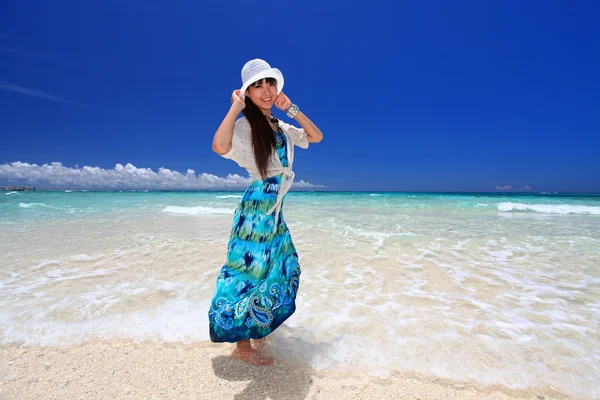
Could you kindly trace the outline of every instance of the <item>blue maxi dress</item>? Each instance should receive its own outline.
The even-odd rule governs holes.
[[[228,243],[227,259],[218,276],[208,315],[210,338],[213,342],[234,342],[251,338],[256,339],[266,337],[294,313],[296,307],[295,302],[301,271],[298,261],[298,256],[283,216],[283,210],[278,214],[278,221],[274,221],[275,213],[267,215],[266,211],[275,205],[281,181],[283,175],[277,175],[261,180],[256,180],[248,187],[234,213],[233,224]],[[284,168],[288,166],[287,145],[286,135],[276,131],[276,153]],[[276,222],[277,228],[274,232],[273,225]]]

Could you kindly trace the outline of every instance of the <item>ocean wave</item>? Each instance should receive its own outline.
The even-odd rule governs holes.
[[[600,215],[600,207],[592,206],[561,204],[529,204],[506,202],[498,203],[498,211],[508,212],[511,211],[517,212],[522,211],[528,211],[553,214],[587,214]]]
[[[97,313],[101,315],[81,321],[58,321],[47,318],[38,317],[34,320],[23,324],[15,314],[8,315],[6,320],[11,322],[0,321],[0,327],[5,329],[6,334],[0,337],[0,344],[17,343],[44,345],[63,347],[84,342],[85,340],[96,339],[132,338],[137,341],[147,340],[188,343],[199,340],[208,340],[208,326],[203,317],[208,311],[209,299],[192,303],[186,299],[174,298],[153,309],[143,309],[123,314]],[[77,299],[81,313],[89,314],[89,310],[97,307],[84,296]],[[111,301],[103,296],[104,288],[90,294],[98,296],[99,300],[92,299],[104,304],[106,308],[115,307],[116,301]],[[133,299],[138,295],[148,293],[156,293],[156,290],[149,290],[145,288],[139,288],[130,291]],[[166,283],[163,290],[157,292],[172,292]],[[23,288],[25,294],[34,288]],[[41,292],[43,296],[47,296],[46,292]],[[45,314],[40,311],[40,315]]]
[[[241,198],[244,196],[240,195],[224,195],[220,196],[216,196],[216,198],[224,199],[227,198]]]
[[[19,203],[19,207],[22,208],[42,207],[52,208],[56,208],[42,203]]]
[[[16,191],[12,191],[7,193],[5,194],[7,195],[16,194],[20,194],[20,193]]]
[[[161,211],[170,213],[190,215],[204,215],[227,214],[233,214],[236,210],[229,208],[217,208],[197,206],[195,207],[168,206],[167,206]]]

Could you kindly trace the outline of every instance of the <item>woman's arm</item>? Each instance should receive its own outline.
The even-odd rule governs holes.
[[[245,107],[245,103],[239,96],[239,90],[235,90],[232,95],[232,104],[230,109],[217,130],[214,136],[212,146],[213,151],[220,155],[226,154],[231,150],[232,146],[233,131],[235,122],[238,115]]]
[[[307,136],[308,142],[315,143],[319,142],[323,139],[323,135],[319,128],[305,115],[300,111],[298,111],[294,118],[301,126],[304,130]],[[291,100],[282,92],[277,96],[275,105],[279,109],[283,111],[287,110],[292,104]]]
[[[313,143],[318,143],[323,139],[323,135],[319,128],[304,114],[300,111],[298,111],[294,118],[301,126],[304,130],[307,136],[308,142]]]

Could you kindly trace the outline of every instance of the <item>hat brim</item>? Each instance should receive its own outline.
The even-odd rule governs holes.
[[[274,78],[277,83],[277,94],[279,95],[283,89],[284,83],[284,78],[282,74],[279,69],[275,68],[270,68],[272,69],[262,71],[254,75],[244,84],[240,90],[240,96],[245,99],[245,92],[250,85],[255,82],[261,80],[265,78]]]

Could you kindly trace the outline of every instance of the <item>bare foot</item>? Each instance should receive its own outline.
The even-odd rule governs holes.
[[[234,357],[251,364],[260,366],[265,365],[269,365],[273,364],[274,360],[272,357],[261,353],[253,349],[241,349],[236,347],[232,353],[232,357]]]
[[[265,347],[266,345],[266,338],[263,338],[259,339],[252,339],[253,344],[256,349],[261,349]]]

